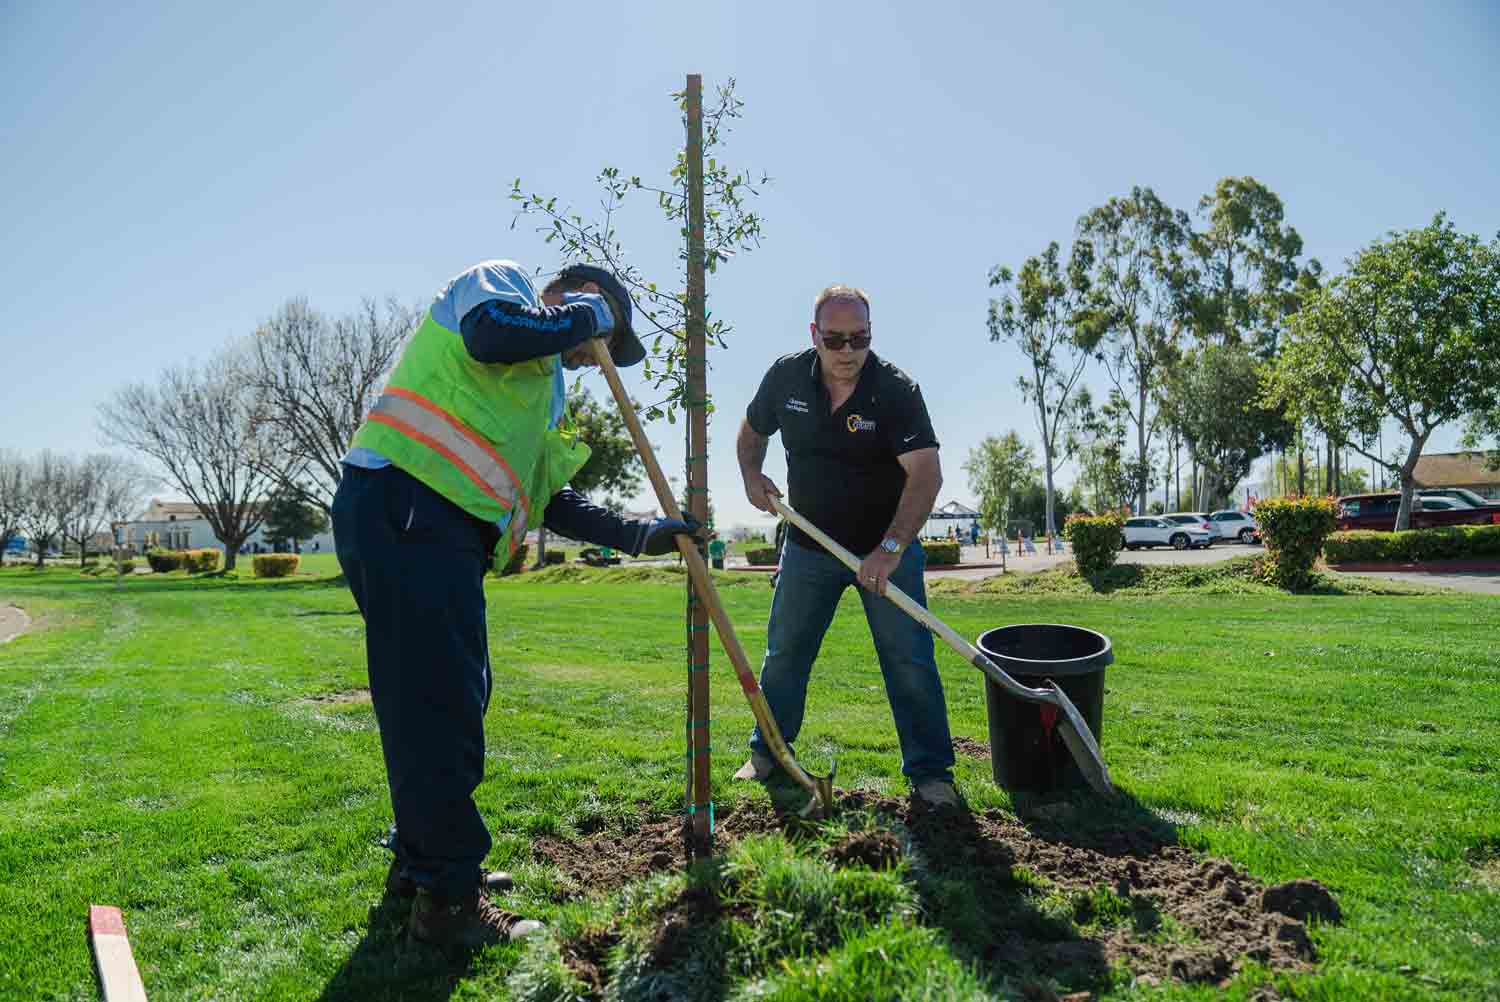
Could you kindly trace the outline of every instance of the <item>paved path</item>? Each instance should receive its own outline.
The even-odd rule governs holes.
[[[1342,576],[1371,578],[1424,586],[1444,588],[1473,593],[1500,595],[1500,572],[1460,571],[1432,572],[1400,571],[1383,571],[1379,572],[1334,572]]]
[[[1231,543],[1221,543],[1205,549],[1177,551],[1169,548],[1129,551],[1121,551],[1117,562],[1149,565],[1195,565],[1219,563],[1244,555],[1257,555],[1263,552],[1262,547]],[[1006,559],[1006,573],[1031,573],[1053,568],[1072,559],[1071,550],[1047,554],[1044,547],[1039,547],[1038,553],[1016,556],[1013,549]],[[977,580],[1001,573],[999,567],[930,571],[931,577],[949,577],[967,580]],[[999,563],[998,550],[991,548],[990,557],[986,559],[984,546],[964,546],[962,560],[967,563]]]
[[[31,624],[30,617],[22,610],[13,606],[0,606],[0,645],[8,642],[26,631]]]

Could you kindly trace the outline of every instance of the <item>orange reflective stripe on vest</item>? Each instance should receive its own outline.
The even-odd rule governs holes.
[[[506,509],[519,505],[522,526],[526,524],[529,514],[529,504],[517,478],[508,464],[483,437],[433,402],[407,389],[388,386],[372,407],[368,420],[383,424],[440,454],[479,488]]]

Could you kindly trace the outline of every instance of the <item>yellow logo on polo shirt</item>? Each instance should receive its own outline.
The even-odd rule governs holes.
[[[847,428],[852,433],[860,431],[873,431],[876,427],[876,421],[863,419],[859,414],[851,414],[847,420]]]

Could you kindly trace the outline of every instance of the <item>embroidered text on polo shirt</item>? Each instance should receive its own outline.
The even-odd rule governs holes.
[[[858,414],[851,414],[848,418],[846,424],[850,432],[869,431],[874,431],[876,427],[876,422],[871,419],[865,419]]]

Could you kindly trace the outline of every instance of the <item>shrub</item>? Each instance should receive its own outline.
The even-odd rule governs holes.
[[[1079,572],[1086,577],[1092,577],[1102,573],[1114,565],[1123,543],[1123,516],[1114,512],[1098,515],[1070,515],[1065,521],[1061,536],[1071,545]]]
[[[158,573],[168,573],[180,569],[183,565],[183,556],[181,552],[158,549],[151,549],[146,552],[146,559],[152,571]]]
[[[217,570],[221,555],[220,551],[214,548],[203,548],[183,551],[181,555],[183,569],[190,573],[205,573]]]
[[[514,552],[508,561],[500,567],[497,573],[501,577],[514,575],[524,570],[530,547],[530,543],[522,543]]]
[[[561,550],[553,549],[546,552],[544,560],[545,565],[559,565],[565,563],[566,559],[566,554]]]
[[[745,549],[745,556],[749,564],[755,566],[774,566],[777,562],[777,551],[775,547],[758,547]]]
[[[1330,563],[1377,561],[1394,561],[1399,562],[1481,558],[1500,555],[1500,524],[1443,527],[1397,532],[1383,532],[1359,530],[1333,533],[1326,541],[1323,548],[1324,558]]]
[[[289,576],[296,571],[300,563],[300,557],[295,554],[264,554],[254,556],[252,561],[254,576],[266,578],[279,578]]]
[[[1306,591],[1313,583],[1312,569],[1322,550],[1325,542],[1336,527],[1336,505],[1334,499],[1326,497],[1291,497],[1261,500],[1254,508],[1254,515],[1261,529],[1266,552],[1261,571],[1262,579],[1282,589],[1295,592]]]
[[[118,563],[118,573],[125,574],[130,574],[134,573],[136,566],[135,561],[131,559],[127,559]]]
[[[920,544],[925,553],[928,565],[945,565],[958,564],[960,560],[960,545],[953,541],[925,541]]]

